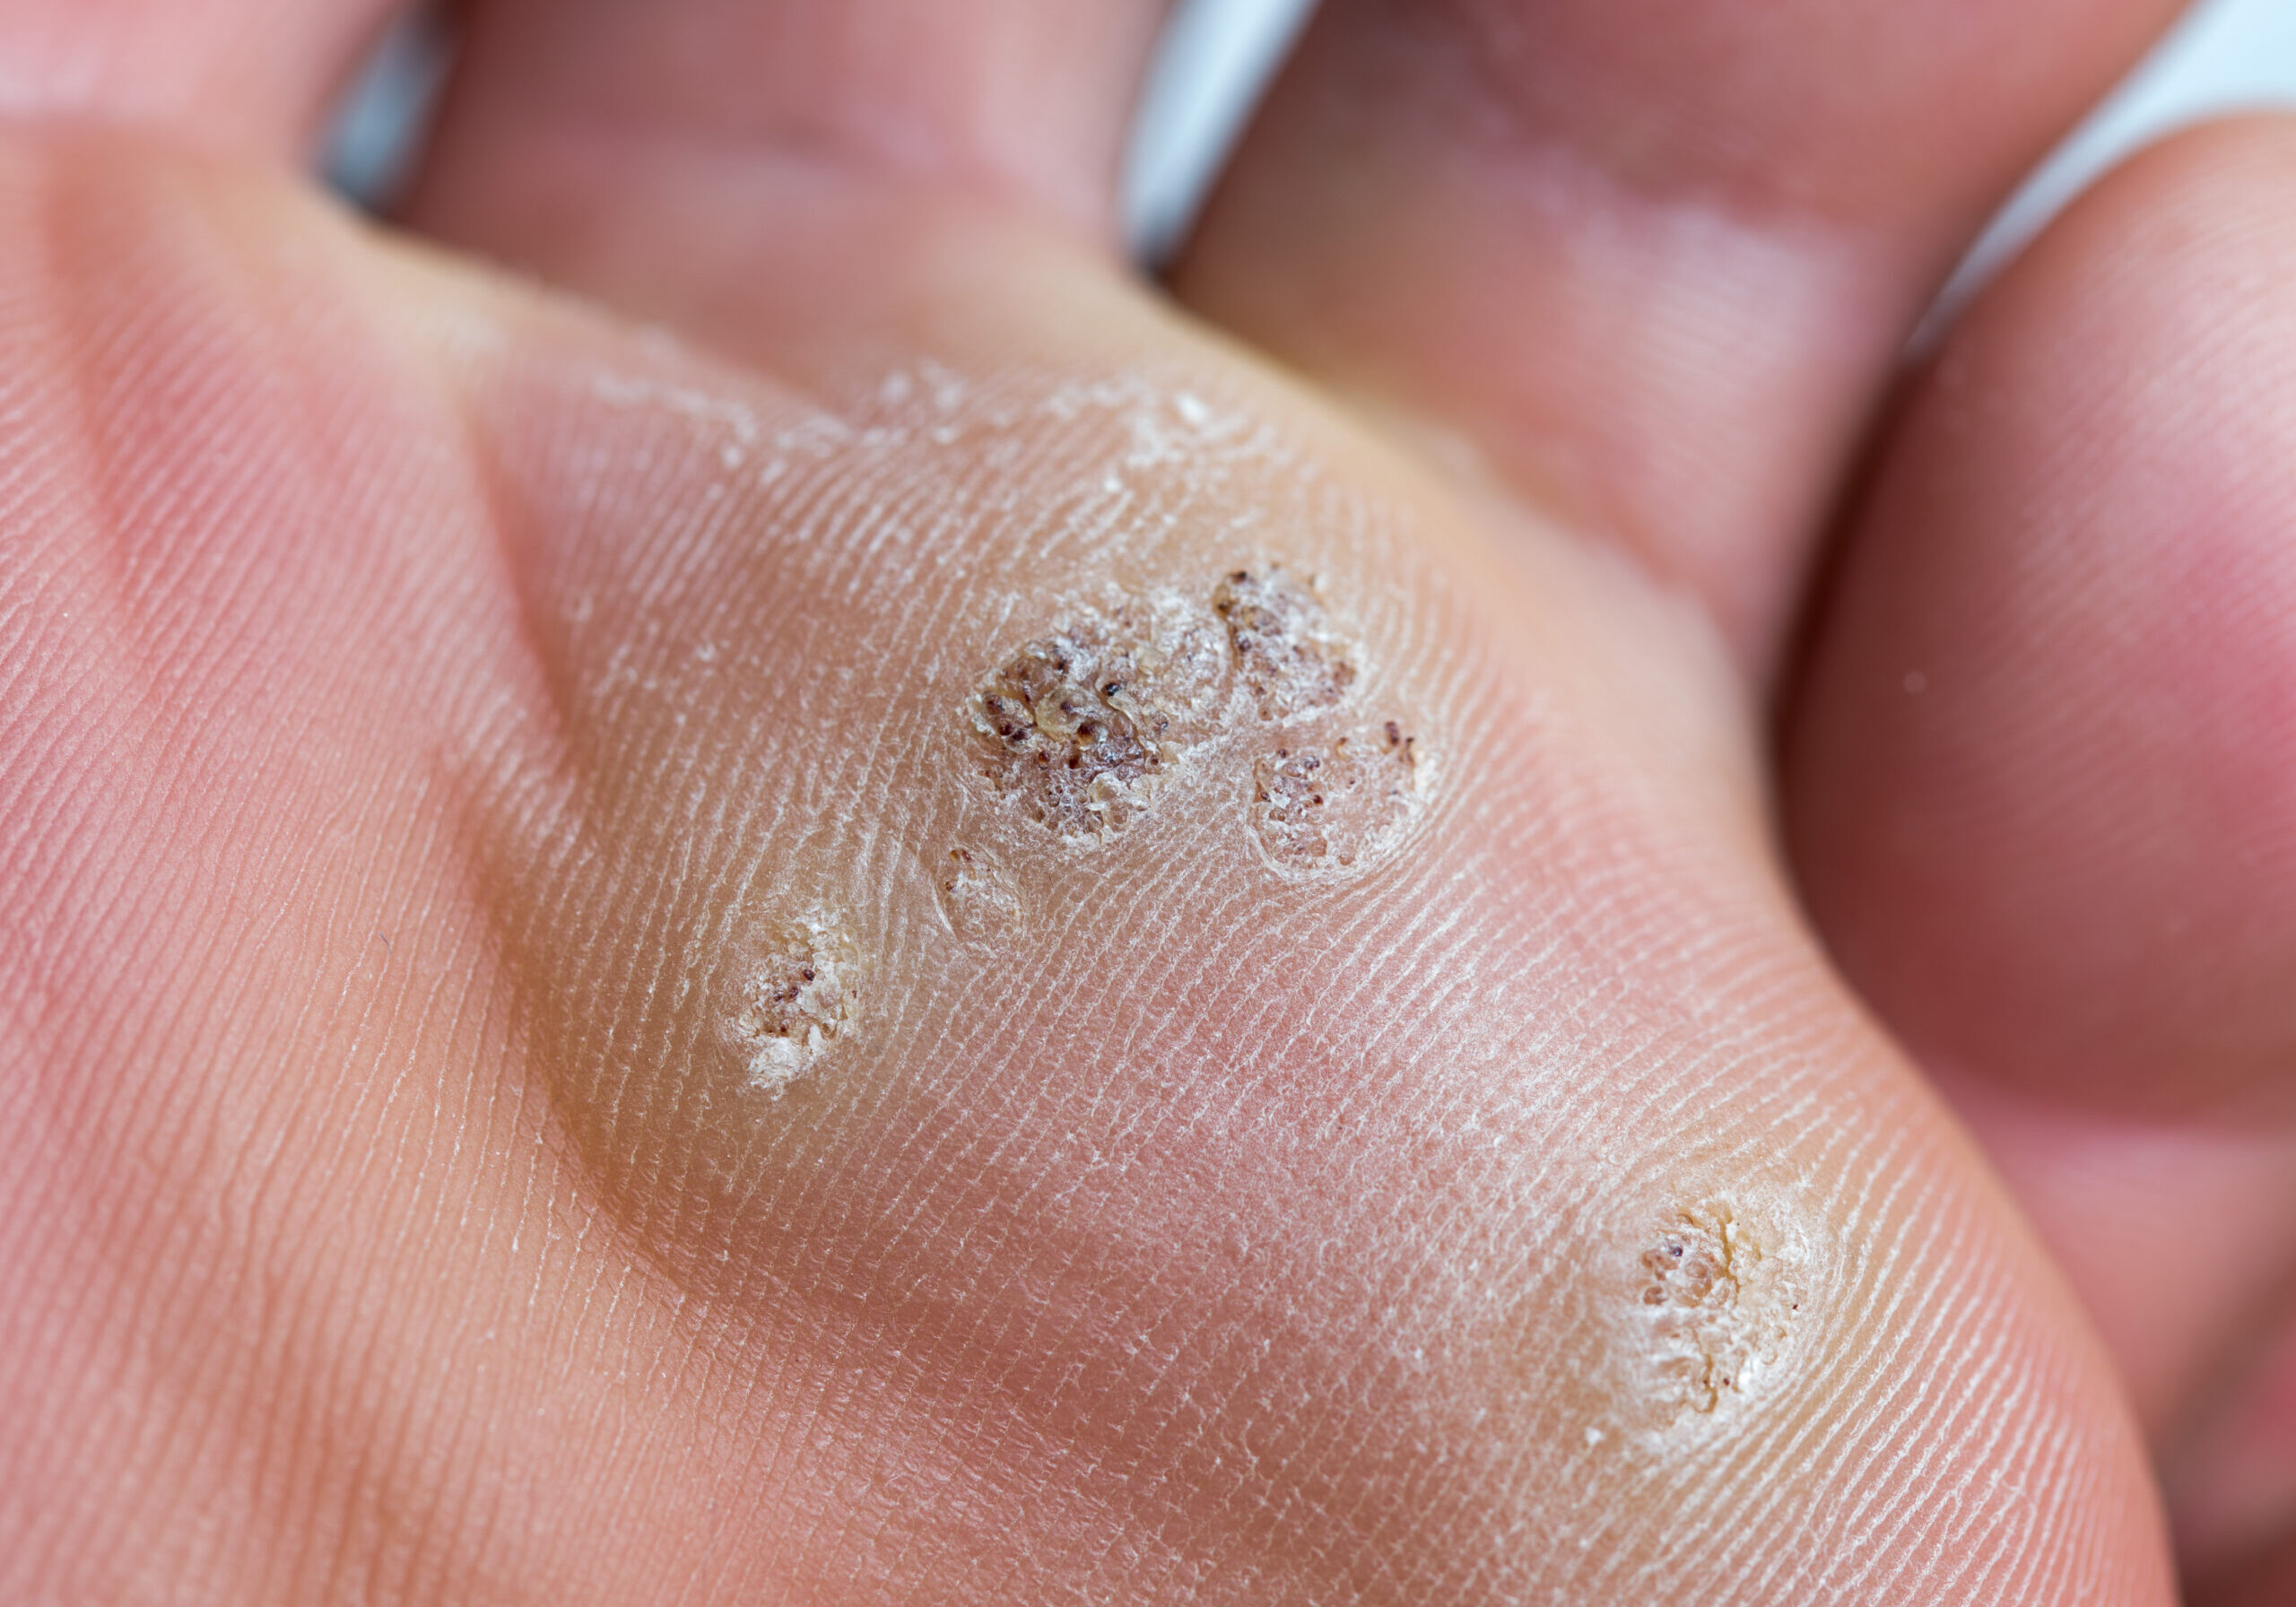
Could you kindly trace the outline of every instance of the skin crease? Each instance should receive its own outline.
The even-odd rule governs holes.
[[[281,169],[359,21],[349,6],[269,29],[260,0],[220,0],[189,39],[121,4],[0,23],[0,841],[11,878],[0,929],[0,1595],[13,1601],[2167,1602],[2169,1554],[2144,1444],[2145,1352],[2113,1326],[2110,1264],[2065,1256],[2109,1351],[1973,1145],[1821,954],[1775,844],[1761,708],[1824,491],[1926,284],[1996,186],[2134,50],[2162,6],[1969,6],[1874,94],[1771,93],[1875,74],[1861,30],[1783,6],[1713,6],[1699,52],[1646,51],[1683,17],[1551,4],[1519,117],[1499,143],[1375,139],[1389,203],[1276,218],[1291,108],[1346,106],[1390,135],[1457,98],[1439,73],[1336,100],[1315,86],[1407,15],[1335,5],[1215,212],[1178,291],[1302,370],[1287,375],[1109,271],[1106,172],[1153,7],[987,4],[976,27],[922,34],[888,6],[488,6],[409,222],[577,297],[348,221]],[[978,689],[1037,644],[1160,612],[1211,631],[1222,669],[1142,812],[1102,841],[1065,840],[1031,817],[978,719]],[[1411,801],[1348,866],[1272,855],[1257,793],[1274,751],[1375,752],[1390,720],[1417,754]],[[1274,570],[1306,578],[1352,671],[1338,705],[1274,725],[1233,679],[1214,587]],[[1507,332],[1639,329],[1605,282],[1704,337],[1598,364],[1592,346],[1483,366],[1586,383],[1582,411],[1483,392],[1434,312]],[[2044,1233],[2083,1195],[2138,1216],[2109,1169],[2051,1168],[2091,1111],[1999,1109],[1948,1087]],[[2272,1466],[2201,1435],[2178,1514],[2243,1513],[2222,1599],[2271,1601]],[[752,1086],[763,975],[796,954],[846,990],[788,1088]],[[1318,260],[1380,261],[1441,293],[1381,300],[1319,351],[1270,319]],[[1563,204],[1478,231],[1434,201],[1564,170]],[[1908,142],[1900,114],[1952,91],[1952,138]],[[1853,884],[1813,899],[1840,950],[1866,910]],[[1600,262],[1518,275],[1565,227]],[[1465,4],[1425,11],[1441,30],[1506,20]],[[1803,747],[1787,821],[1812,820]]]

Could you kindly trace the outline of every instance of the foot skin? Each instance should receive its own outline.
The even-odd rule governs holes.
[[[587,292],[579,300],[352,222],[269,162],[114,118],[27,124],[0,143],[6,673],[0,682],[7,1164],[0,1177],[2,1594],[17,1601],[2167,1603],[2167,1545],[2141,1433],[2085,1315],[1962,1130],[1828,967],[1773,852],[1756,692],[1761,616],[1555,516],[1420,414],[1340,407],[1122,278],[1058,182],[973,197],[775,169],[759,212],[691,146],[631,158],[493,126],[466,97],[413,216]],[[577,203],[593,183],[631,199],[613,228]]]

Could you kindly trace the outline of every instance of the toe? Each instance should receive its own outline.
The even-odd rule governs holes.
[[[1324,8],[1218,196],[1176,282],[1190,303],[1319,376],[1471,443],[1500,474],[1583,531],[1614,541],[1707,602],[1748,661],[1765,665],[1800,584],[1800,561],[1882,380],[1930,291],[1996,197],[2177,9],[2166,0],[1960,0],[1946,5],[1700,0],[1337,0]]]
[[[1918,382],[1853,526],[1789,719],[1785,786],[1792,854],[1811,908],[1845,971],[1961,1104],[2008,1174],[2116,1348],[2144,1415],[2167,1438],[2245,1356],[2243,1338],[2277,1316],[2296,1262],[2296,232],[2283,202],[2296,173],[2296,132],[2260,120],[2193,135],[2125,169],[2040,241],[1986,300]]]

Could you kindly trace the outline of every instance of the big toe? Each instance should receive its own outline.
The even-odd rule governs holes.
[[[2296,1464],[2285,1449],[2296,1364],[2270,1359],[2296,1247],[2296,568],[2288,542],[2289,434],[2296,426],[2296,304],[2285,291],[2296,246],[2283,204],[2296,149],[2285,125],[2257,121],[2189,136],[2118,174],[2017,265],[1922,377],[1857,520],[1793,717],[1786,788],[1793,852],[1813,909],[1847,972],[1947,1089],[1990,1149],[2094,1314],[2169,1464],[2196,1563],[2244,1546],[2296,1514]]]

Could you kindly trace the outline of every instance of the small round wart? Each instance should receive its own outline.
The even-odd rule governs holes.
[[[740,983],[727,1035],[744,1059],[750,1086],[777,1094],[810,1071],[831,1046],[850,1031],[858,1016],[858,968],[854,947],[834,923],[818,913],[791,925],[764,948]]]
[[[1309,586],[1280,566],[1231,570],[1214,587],[1213,609],[1225,625],[1236,673],[1253,696],[1261,719],[1283,719],[1340,703],[1357,677],[1357,668],[1347,648],[1332,632],[1323,607]]]
[[[1417,805],[1418,760],[1415,740],[1391,720],[1378,733],[1339,738],[1325,745],[1308,739],[1292,742],[1258,763],[1254,777],[1253,824],[1265,850],[1279,865],[1293,869],[1352,869],[1378,856],[1407,824]]]
[[[1641,1256],[1644,1281],[1641,1296],[1662,1404],[1674,1412],[1713,1413],[1726,1400],[1751,1394],[1760,1376],[1778,1360],[1787,1341],[1792,1312],[1798,1309],[1790,1263],[1761,1240],[1747,1221],[1727,1205],[1711,1204],[1681,1211],[1645,1248]]]
[[[1216,647],[1205,630],[1139,605],[1107,614],[1083,613],[1043,639],[1023,645],[976,687],[970,705],[985,775],[1056,836],[1073,840],[1114,835],[1144,811],[1190,745],[1208,734],[1203,725],[1222,674]]]

